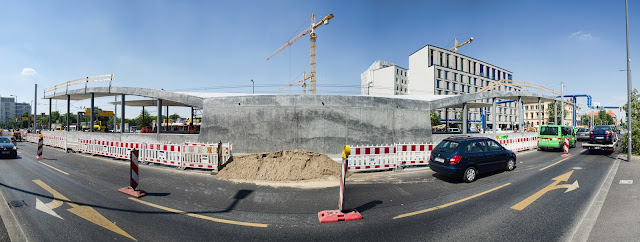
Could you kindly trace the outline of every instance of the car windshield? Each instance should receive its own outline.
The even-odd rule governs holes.
[[[578,132],[588,132],[588,129],[584,128],[580,128],[579,130],[578,128]]]
[[[0,143],[11,143],[11,141],[7,138],[4,137],[0,138]]]
[[[457,149],[459,147],[460,143],[454,141],[450,141],[444,140],[446,141],[443,141],[435,148],[441,152],[446,153],[454,153]]]
[[[594,131],[610,131],[611,129],[611,127],[609,126],[596,126],[594,129]]]
[[[558,127],[553,127],[543,126],[540,131],[540,135],[558,135]]]

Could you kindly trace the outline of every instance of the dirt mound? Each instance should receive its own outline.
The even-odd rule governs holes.
[[[314,152],[303,150],[286,150],[281,151],[248,155],[233,157],[233,161],[229,163],[218,173],[218,177],[226,179],[256,180],[269,181],[298,181],[337,178],[340,178],[340,165],[326,155]]]

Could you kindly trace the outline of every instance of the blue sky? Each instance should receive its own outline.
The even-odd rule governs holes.
[[[33,100],[33,83],[46,87],[85,76],[114,73],[117,78],[113,85],[158,88],[166,90],[251,93],[251,78],[255,81],[257,93],[299,94],[301,89],[297,85],[280,92],[279,87],[293,81],[309,68],[309,39],[304,37],[270,60],[265,59],[290,38],[309,25],[308,17],[315,12],[318,19],[330,13],[335,15],[330,24],[317,29],[317,73],[319,94],[359,94],[360,74],[376,60],[385,60],[408,68],[408,55],[428,44],[450,48],[455,37],[462,40],[473,37],[476,41],[459,49],[463,54],[506,68],[514,73],[514,79],[538,84],[558,89],[562,80],[566,85],[566,94],[591,94],[595,101],[605,105],[623,105],[626,100],[626,74],[618,69],[626,69],[625,48],[624,1],[381,1],[15,1],[10,0],[1,2],[0,29],[0,96],[17,95],[20,102]],[[640,19],[640,4],[632,1],[630,6],[631,57],[640,56],[640,39],[636,37]],[[112,98],[97,100],[97,105],[105,105]],[[74,102],[73,107],[87,106],[86,102]],[[39,112],[49,108],[45,105],[38,105]],[[60,101],[57,109],[63,111],[64,104]],[[632,64],[632,70],[640,70],[637,64]],[[186,116],[186,109],[177,111]],[[140,112],[133,109],[128,114]],[[586,100],[579,100],[585,106]]]

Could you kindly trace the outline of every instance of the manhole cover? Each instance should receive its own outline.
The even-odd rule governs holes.
[[[27,206],[26,202],[23,200],[16,200],[9,202],[9,206],[12,207],[20,207]]]

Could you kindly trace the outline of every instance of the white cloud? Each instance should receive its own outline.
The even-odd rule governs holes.
[[[23,71],[22,69],[21,75],[26,76],[32,76],[37,75],[37,72],[32,68],[23,68]]]
[[[593,37],[591,33],[586,33],[582,31],[578,31],[573,33],[569,36],[569,39],[574,39],[583,40],[585,41],[593,39]]]

